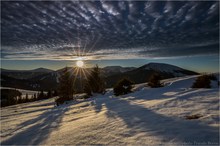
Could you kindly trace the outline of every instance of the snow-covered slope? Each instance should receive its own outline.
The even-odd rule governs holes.
[[[54,107],[53,99],[51,99],[2,108],[1,111],[1,144],[6,145],[37,145],[41,144],[52,145],[62,145],[67,144],[74,145],[78,144],[83,145],[99,144],[110,145],[181,145],[218,145],[219,129],[219,88],[203,89],[192,89],[190,88],[196,76],[188,76],[164,80],[166,87],[150,89],[143,84],[136,85],[133,93],[117,97],[112,94],[112,88],[104,95],[96,95],[92,98],[84,101],[71,102],[67,104],[58,107]],[[200,119],[188,120],[184,116],[201,115]]]
[[[150,63],[146,65],[145,66],[146,71],[147,70],[151,69],[163,72],[173,72],[177,70],[184,70],[181,68],[173,65],[161,63]]]
[[[143,70],[152,70],[163,73],[167,73],[172,74],[176,77],[178,77],[188,75],[194,75],[198,73],[195,73],[195,72],[184,69],[177,66],[172,65],[163,63],[149,63],[145,65],[141,67],[139,67]]]

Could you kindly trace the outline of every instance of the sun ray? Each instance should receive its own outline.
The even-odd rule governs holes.
[[[85,72],[85,69],[82,69],[82,72],[86,80],[88,79],[88,78]]]
[[[75,77],[73,83],[75,86],[76,79],[78,75],[79,69],[80,68],[75,68],[76,72]]]
[[[87,54],[91,53],[92,50],[95,46],[99,40],[100,39],[100,35],[99,34],[98,39],[97,38],[95,42],[90,49],[86,52]]]

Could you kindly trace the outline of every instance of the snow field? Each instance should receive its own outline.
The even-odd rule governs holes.
[[[117,97],[113,95],[112,88],[104,95],[95,95],[93,98],[82,101],[74,101],[54,108],[54,99],[50,99],[1,108],[1,145],[7,145],[62,145],[66,144],[77,145],[90,145],[94,144],[115,145],[195,145],[219,145],[219,138],[219,88],[215,86],[210,89],[192,89],[190,88],[196,76],[190,76],[178,78],[168,79],[163,81],[167,86],[160,88],[150,88],[143,84],[136,85],[133,93]],[[184,116],[200,114],[202,118],[191,120],[187,120]]]

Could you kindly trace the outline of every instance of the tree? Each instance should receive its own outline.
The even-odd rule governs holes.
[[[150,78],[148,84],[150,87],[155,88],[160,87],[163,85],[160,83],[161,77],[159,74],[153,74]]]
[[[74,78],[70,73],[68,70],[67,66],[62,72],[60,77],[59,79],[58,94],[59,98],[56,101],[62,104],[65,101],[73,99],[74,87]]]
[[[39,94],[38,92],[38,100],[45,99],[45,95],[42,89]]]
[[[0,104],[1,102],[0,106],[2,107],[12,105],[19,103],[19,96],[21,100],[22,93],[20,91],[12,89],[0,89],[1,97]]]
[[[36,93],[34,93],[33,100],[34,101],[38,100],[37,99]]]
[[[26,92],[25,101],[26,102],[30,101],[29,100],[28,95]]]
[[[88,81],[86,81],[84,87],[84,91],[88,96],[92,96],[92,90]]]
[[[51,98],[52,97],[52,93],[50,89],[47,93],[47,98]]]
[[[92,70],[90,73],[90,74],[87,79],[84,86],[84,90],[87,94],[87,95],[91,96],[93,92],[94,93],[103,93],[105,92],[105,88],[103,79],[102,79],[100,74],[100,70],[97,64]]]
[[[211,84],[210,77],[207,75],[201,75],[203,76],[199,76],[194,83],[193,82],[192,88],[210,88],[211,87],[210,82]]]
[[[57,90],[54,90],[52,96],[58,96]]]
[[[124,78],[119,81],[117,83],[114,87],[114,89],[113,87],[114,93],[116,96],[121,95],[127,94],[131,92],[133,82],[127,78]]]
[[[19,95],[17,99],[17,103],[20,104],[18,103],[22,103],[23,99],[22,101],[22,95]]]
[[[217,81],[218,80],[216,76],[214,74],[210,74],[208,75],[210,80]]]

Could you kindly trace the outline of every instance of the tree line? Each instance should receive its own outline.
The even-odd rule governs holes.
[[[73,95],[75,91],[74,88],[75,84],[74,83],[76,77],[69,72],[67,66],[62,72],[60,77],[59,79],[58,96],[59,96],[55,101],[57,105],[57,106],[64,103],[66,101],[71,100],[73,99]],[[101,76],[100,69],[97,64],[90,72],[86,80],[84,81],[83,90],[86,95],[84,98],[88,98],[92,96],[95,93],[105,94],[106,91],[105,86],[105,82],[103,78]],[[134,83],[134,82],[127,78],[123,78],[117,82],[113,88],[114,94],[117,96],[126,94],[131,92],[132,86]],[[163,85],[160,83],[161,77],[159,74],[154,74],[150,79],[149,83],[147,84],[153,88],[160,87]]]
[[[71,100],[73,99],[73,95],[75,92],[74,88],[75,84],[74,82],[76,77],[69,72],[67,66],[62,72],[60,78],[59,77],[58,95],[59,96],[55,101],[57,105],[63,104],[66,101]],[[95,93],[105,93],[105,83],[100,74],[100,69],[97,64],[89,73],[86,80],[83,83],[83,91],[87,94],[85,98],[89,98],[91,96]]]
[[[58,96],[55,100],[56,104],[58,105],[62,104],[66,101],[75,99],[73,97],[74,93],[76,93],[75,88],[75,83],[76,76],[72,75],[73,74],[69,72],[67,66],[61,73],[59,79],[59,84],[58,89],[53,92],[49,90],[46,94],[43,90],[30,96],[26,93],[25,98],[21,96],[23,95],[18,90],[10,91],[8,91],[12,89],[1,89],[1,95],[2,97],[1,102],[1,106],[5,106],[22,103],[30,102],[39,100],[46,99],[53,97]],[[83,98],[90,98],[94,93],[105,94],[106,91],[105,86],[106,85],[104,80],[101,76],[100,69],[97,64],[89,73],[86,79],[84,80],[83,85],[83,91],[87,95]],[[132,90],[134,82],[129,79],[130,78],[123,77],[114,85],[113,89],[114,95],[118,96],[130,93]],[[217,80],[217,78],[213,75],[204,75],[199,77],[195,80],[195,81],[192,86],[192,88],[209,88],[211,87],[210,82],[211,84],[211,80]],[[162,77],[160,74],[154,73],[150,78],[147,84],[148,86],[149,87],[154,88],[163,87],[163,84],[161,82]]]
[[[65,69],[64,69],[61,76],[59,80],[58,97],[55,101],[57,105],[63,104],[66,101],[71,100],[73,99],[73,95],[75,91],[74,88],[74,76],[69,72],[67,68]],[[88,98],[92,96],[94,93],[98,93],[105,94],[106,90],[105,89],[105,83],[103,78],[101,78],[100,69],[97,64],[91,71],[88,76],[84,83],[84,90],[83,90],[86,95],[84,98]],[[113,89],[114,95],[118,96],[130,93],[132,90],[134,82],[129,79],[130,78],[123,77],[114,85]],[[193,84],[192,88],[210,88],[210,80],[216,80],[216,77],[213,75],[204,75],[199,77],[198,77]],[[155,73],[153,74],[152,74],[147,83],[147,86],[153,88],[157,88],[165,86],[160,82],[163,78],[160,73]]]
[[[1,89],[1,107],[3,107],[17,104],[31,102],[44,99],[47,99],[58,95],[56,90],[52,91],[50,90],[46,92],[45,92],[42,90],[37,93],[31,94],[25,94],[25,96],[22,96],[22,94],[19,90],[13,89]]]

